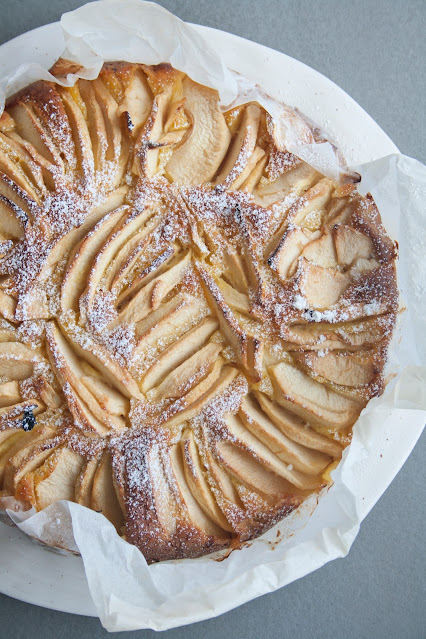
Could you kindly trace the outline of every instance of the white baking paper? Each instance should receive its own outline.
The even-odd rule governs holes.
[[[426,419],[426,353],[422,333],[424,329],[426,273],[424,254],[424,231],[426,227],[426,167],[403,155],[393,155],[353,169],[362,175],[360,191],[373,193],[389,234],[400,243],[399,282],[404,310],[390,352],[388,372],[398,374],[389,383],[382,397],[373,399],[362,413],[354,429],[353,440],[333,474],[334,484],[318,498],[314,495],[298,510],[263,536],[220,562],[211,557],[167,562],[148,566],[140,552],[119,537],[114,528],[102,515],[70,502],[57,502],[40,513],[7,511],[11,518],[24,532],[52,547],[80,551],[94,603],[103,625],[110,631],[150,628],[163,630],[216,616],[262,594],[273,591],[347,553],[356,536],[361,522],[400,469],[410,451],[401,452],[395,442],[402,429],[409,429],[419,437]],[[340,177],[341,169],[333,145],[321,141],[310,125],[287,107],[278,105],[250,82],[230,71],[194,30],[157,5],[136,0],[105,0],[91,3],[63,17],[61,21],[67,46],[64,57],[75,59],[86,68],[79,77],[95,78],[104,60],[120,59],[151,64],[168,61],[198,82],[218,88],[223,106],[257,98],[270,112],[277,124],[277,135],[286,147],[331,177]],[[50,78],[47,69],[24,62],[19,68],[5,69],[0,84],[0,99],[38,78]],[[68,76],[67,83],[74,83],[76,76]]]

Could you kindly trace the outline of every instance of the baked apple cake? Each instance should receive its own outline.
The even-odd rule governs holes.
[[[126,540],[139,548],[149,562],[197,556],[236,545],[258,536],[328,484],[361,410],[384,389],[383,371],[397,310],[394,243],[387,236],[372,196],[361,197],[352,182],[338,185],[282,147],[270,115],[253,101],[224,113],[218,107],[218,93],[166,65],[107,63],[95,81],[80,80],[71,88],[40,80],[10,98],[0,121],[0,483],[1,497],[12,497],[23,507],[42,509],[63,498],[103,513]],[[72,64],[60,60],[52,70],[57,77],[73,70]],[[306,124],[306,140],[314,142],[314,134]]]

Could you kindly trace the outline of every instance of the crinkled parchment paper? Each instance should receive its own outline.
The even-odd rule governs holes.
[[[298,510],[263,536],[221,561],[208,557],[155,564],[148,567],[141,553],[118,536],[113,526],[101,515],[71,502],[57,502],[38,514],[7,511],[11,518],[25,533],[52,546],[81,553],[91,594],[102,624],[110,631],[150,628],[163,630],[216,616],[262,594],[275,590],[337,558],[347,554],[356,536],[361,522],[400,469],[410,451],[406,446],[403,453],[392,443],[404,431],[414,433],[413,442],[420,435],[426,418],[426,345],[422,337],[426,307],[425,231],[426,227],[426,168],[415,160],[396,154],[353,169],[362,174],[361,193],[370,191],[374,196],[389,234],[400,243],[399,282],[403,311],[391,349],[388,366],[389,376],[395,373],[382,396],[371,400],[355,425],[353,440],[333,474],[334,484],[318,498],[314,495]],[[91,3],[63,17],[61,21],[67,47],[63,57],[79,62],[85,69],[77,75],[90,79],[95,78],[105,60],[123,60],[152,64],[167,61],[199,82],[218,89],[223,107],[257,99],[275,118],[277,136],[283,145],[325,174],[338,179],[343,172],[333,146],[291,109],[275,102],[249,81],[229,70],[199,34],[158,5],[137,0],[104,0]],[[0,86],[0,100],[37,78],[53,79],[45,68],[29,62],[3,70]],[[70,74],[63,83],[72,84],[77,77]]]

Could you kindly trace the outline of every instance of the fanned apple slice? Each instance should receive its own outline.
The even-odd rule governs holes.
[[[219,325],[215,317],[207,317],[174,342],[160,353],[155,362],[148,370],[144,376],[141,387],[143,392],[147,392],[152,388],[157,385],[173,370],[196,353],[217,329]]]
[[[27,473],[31,472],[39,468],[52,453],[52,451],[60,445],[59,439],[47,439],[34,443],[29,443],[25,446],[19,449],[14,455],[10,457],[5,467],[3,483],[3,488],[10,494],[15,494],[21,481]]]
[[[334,183],[329,178],[322,178],[313,186],[300,197],[292,206],[288,213],[286,223],[302,226],[311,230],[316,230],[322,226],[323,218],[325,214],[326,208],[330,201],[335,187]]]
[[[277,247],[268,258],[268,263],[278,274],[283,280],[294,274],[295,269],[294,265],[301,254],[304,247],[312,242],[319,237],[319,233],[310,231],[299,227],[290,227],[284,233]]]
[[[0,170],[0,195],[6,202],[9,206],[11,206],[22,222],[24,226],[27,220],[33,218],[38,209],[36,202],[23,190],[5,174]]]
[[[33,387],[38,393],[41,399],[48,408],[55,409],[62,407],[63,401],[60,396],[48,381],[41,375],[40,375],[33,380]]]
[[[218,283],[219,288],[221,291],[227,304],[235,310],[245,314],[249,314],[251,309],[249,297],[243,293],[241,293],[230,285],[223,279],[219,278]]]
[[[120,207],[105,215],[82,241],[74,255],[70,258],[61,289],[61,308],[63,312],[71,309],[78,310],[78,300],[86,286],[88,276],[94,260],[100,248],[123,217],[127,209],[124,207]]]
[[[216,91],[193,82],[190,78],[186,77],[183,81],[183,96],[185,100],[185,111],[192,124],[189,134],[185,141],[175,149],[171,158],[166,167],[166,176],[173,182],[179,185],[193,186],[212,180],[227,152],[231,140],[231,136],[224,117],[218,106],[218,95]]]
[[[113,358],[107,349],[101,345],[95,342],[85,332],[84,337],[78,335],[68,336],[72,343],[72,347],[76,354],[93,366],[105,379],[109,383],[125,396],[129,398],[133,397],[141,399],[141,395],[137,384],[126,368]]]
[[[59,328],[52,323],[46,325],[46,337],[49,351],[49,356],[56,372],[60,380],[63,384],[67,382],[86,405],[91,413],[106,427],[115,430],[121,430],[125,428],[125,422],[121,417],[110,413],[103,409],[99,403],[96,397],[81,380],[84,375],[84,372],[76,355],[73,349],[63,335]]]
[[[239,414],[246,427],[254,435],[274,453],[280,460],[293,465],[295,469],[310,475],[316,475],[322,471],[331,461],[330,457],[320,452],[310,450],[310,449],[293,441],[282,432],[275,425],[258,407],[251,396],[247,395],[242,401]]]
[[[18,342],[0,342],[0,376],[10,378],[8,379],[22,380],[28,378],[33,374],[34,364],[33,365],[35,355],[28,347]]]
[[[248,486],[256,493],[261,493],[266,496],[275,498],[283,494],[290,494],[294,493],[294,486],[282,477],[269,470],[251,454],[228,441],[222,441],[215,444],[216,452],[220,461],[229,473],[239,481]]]
[[[89,375],[84,375],[81,379],[81,381],[91,393],[95,397],[102,409],[113,415],[120,416],[126,416],[129,411],[129,402],[123,395],[107,384],[103,380],[97,376]]]
[[[124,523],[124,517],[116,491],[115,484],[113,480],[113,471],[111,455],[108,451],[104,451],[94,474],[91,501],[91,508],[96,511],[102,513],[115,527],[119,533]]]
[[[186,393],[210,372],[219,354],[223,347],[223,343],[208,343],[171,372],[155,390],[155,400],[170,399],[177,399]]]
[[[4,144],[2,145],[2,139],[0,135],[0,170],[6,175],[26,193],[35,202],[40,206],[41,200],[41,196],[43,193],[39,187],[32,181],[28,177],[28,176],[21,167],[22,163],[22,158],[20,162],[16,157],[18,155],[16,151],[14,160],[11,151],[12,158],[1,149],[4,148]]]
[[[120,166],[117,172],[116,181],[120,177],[124,167],[124,158],[120,157],[122,155],[122,135],[117,103],[106,88],[104,83],[100,77],[91,82],[95,95],[103,114],[108,142],[108,147],[106,153],[106,160],[119,160]]]
[[[332,233],[326,231],[322,236],[317,239],[315,239],[306,246],[300,255],[316,265],[326,268],[335,268],[338,263],[338,259]]]
[[[74,500],[78,503],[90,509],[92,501],[92,495],[94,479],[101,457],[99,454],[86,462],[81,471],[79,476],[76,481],[75,488],[75,496]]]
[[[121,248],[139,228],[143,226],[152,214],[152,208],[146,207],[135,215],[128,215],[118,230],[113,233],[99,251],[96,256],[88,278],[88,282],[83,296],[84,304],[80,305],[81,322],[85,322],[93,306],[96,290],[102,279],[111,260]]]
[[[319,180],[322,175],[305,162],[301,162],[283,173],[274,181],[258,185],[254,192],[255,202],[264,207],[269,206],[275,202],[284,200],[289,201],[288,206],[289,206],[306,191],[310,188]]]
[[[191,262],[191,252],[189,252],[182,258],[167,270],[159,275],[148,283],[141,289],[135,295],[123,309],[119,311],[118,317],[110,323],[110,327],[127,323],[135,323],[140,321],[151,311],[157,309],[164,298],[182,279]]]
[[[144,287],[148,284],[155,278],[166,270],[171,261],[176,257],[179,251],[179,247],[176,245],[172,245],[167,248],[158,255],[152,261],[133,281],[130,286],[123,291],[119,296],[117,302],[117,309],[122,310],[127,303]]]
[[[248,105],[244,108],[239,127],[235,136],[231,142],[227,153],[215,181],[215,185],[222,184],[225,189],[233,186],[235,182],[242,174],[255,149],[261,113],[259,105],[254,103]]]
[[[136,70],[132,75],[130,80],[125,88],[123,99],[120,104],[117,110],[117,115],[119,116],[128,114],[131,131],[134,137],[138,135],[140,128],[146,121],[151,111],[153,100],[153,96],[145,75],[141,70]]]
[[[262,174],[267,161],[267,156],[265,151],[260,146],[256,146],[246,163],[244,169],[234,181],[229,189],[230,190],[237,190],[239,189],[251,193],[257,184]]]
[[[281,431],[295,442],[313,450],[317,450],[335,458],[340,458],[342,453],[342,448],[339,443],[317,432],[308,426],[301,418],[286,410],[274,402],[263,393],[255,392],[255,395],[262,409],[275,425]]]
[[[217,316],[221,330],[225,338],[234,350],[247,372],[252,381],[258,381],[261,377],[262,355],[262,343],[256,338],[247,334],[239,325],[229,306],[227,305],[219,288],[209,273],[201,264],[197,264],[197,269],[208,303]]]
[[[318,376],[336,384],[343,386],[353,387],[364,386],[372,382],[379,370],[376,360],[375,353],[371,351],[362,351],[357,353],[333,352],[326,353],[322,356],[312,352],[304,353],[294,353],[294,359],[315,376]]]
[[[0,408],[7,407],[16,404],[21,401],[21,396],[18,381],[14,380],[13,381],[5,382],[0,384]]]
[[[296,275],[300,291],[310,307],[327,309],[337,303],[339,299],[347,289],[351,282],[351,278],[348,274],[340,272],[334,269],[330,269],[315,265],[309,262],[304,258],[300,258],[298,270]]]
[[[337,393],[316,381],[295,367],[285,362],[270,367],[269,372],[274,388],[276,402],[315,425],[324,426],[332,431],[350,426],[356,421],[363,406],[357,401],[352,400]]]
[[[249,285],[249,279],[246,270],[243,258],[231,246],[227,245],[225,248],[223,257],[225,268],[224,275],[232,286],[239,292],[244,294],[247,293]]]
[[[166,412],[160,417],[161,425],[170,429],[195,416],[217,396],[224,392],[225,390],[238,375],[238,370],[230,366],[223,366],[223,361],[220,357],[216,362],[211,372],[182,398],[178,400],[168,408]]]
[[[236,416],[229,414],[225,419],[225,423],[230,437],[233,442],[237,443],[244,449],[255,456],[270,471],[278,475],[297,488],[304,490],[308,490],[318,487],[319,483],[318,477],[314,475],[305,473],[293,468],[291,463],[289,464],[283,461],[248,430],[244,426],[240,419]]]
[[[68,89],[61,89],[59,90],[72,132],[73,139],[77,155],[80,170],[87,181],[93,179],[94,169],[94,157],[90,135],[86,121],[81,110],[72,97]]]
[[[30,488],[28,491],[32,495],[30,500],[37,510],[41,510],[58,500],[66,500],[73,501],[75,496],[75,484],[80,473],[84,462],[84,458],[69,448],[62,447],[55,450],[47,459],[42,466],[33,472],[28,473],[22,480],[21,485],[18,489],[18,493],[26,489],[22,487]],[[31,488],[28,485],[31,481]]]
[[[215,482],[218,489],[223,497],[229,502],[240,508],[242,507],[238,492],[230,476],[223,466],[222,467],[214,457],[207,446],[205,452],[208,465],[208,469]]]
[[[370,238],[363,233],[346,225],[337,225],[333,227],[333,235],[336,249],[337,257],[339,264],[346,266],[351,264],[360,258],[369,259],[376,257],[373,244]]]
[[[139,138],[135,143],[134,163],[133,170],[142,177],[152,178],[157,174],[159,159],[159,150],[163,145],[160,141],[164,133],[164,128],[166,121],[168,108],[170,103],[171,95],[171,88],[166,88],[163,92],[155,96],[152,106],[151,112],[140,133]]]
[[[183,463],[185,476],[189,487],[194,497],[200,506],[211,520],[224,530],[231,532],[233,531],[233,527],[227,520],[216,501],[206,478],[206,472],[202,464],[195,439],[192,431],[188,430],[183,434],[180,444],[182,448]]]
[[[202,308],[200,301],[196,298],[192,299],[178,295],[173,298],[148,315],[135,325],[136,347],[133,353],[136,355],[163,348],[178,338],[189,324],[201,314]]]
[[[22,238],[24,234],[24,226],[23,213],[15,204],[11,202],[2,195],[0,195],[0,231],[6,238],[18,239]]]
[[[75,425],[80,428],[85,432],[95,432],[101,437],[105,437],[111,433],[111,428],[105,425],[92,413],[87,405],[79,396],[68,382],[63,387],[63,392],[74,421]]]
[[[12,322],[15,321],[15,316],[17,304],[16,300],[11,296],[5,293],[0,289],[0,315]]]
[[[86,109],[88,129],[91,140],[93,155],[95,166],[95,170],[101,171],[105,168],[106,156],[106,150],[108,145],[105,124],[103,114],[100,106],[97,101],[95,93],[91,82],[86,80],[81,79],[77,81],[77,86]]]
[[[207,535],[221,538],[226,537],[227,533],[211,519],[211,518],[201,507],[193,495],[186,479],[185,470],[181,447],[178,445],[173,445],[170,450],[170,457],[171,467],[174,477],[174,486],[182,504],[185,507],[189,521],[194,527],[202,531]]]

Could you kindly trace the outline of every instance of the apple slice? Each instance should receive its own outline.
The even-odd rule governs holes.
[[[229,502],[239,508],[243,506],[239,497],[238,492],[230,476],[223,466],[215,459],[210,451],[207,445],[205,452],[208,465],[208,470],[222,496]]]
[[[230,188],[241,175],[245,169],[255,149],[260,120],[261,111],[259,105],[253,103],[248,105],[244,108],[239,126],[237,132],[230,145],[227,153],[215,181],[215,185],[220,185],[224,188]]]
[[[217,329],[219,325],[215,317],[205,317],[201,322],[185,333],[168,347],[161,352],[154,363],[148,370],[144,376],[141,388],[145,393],[158,384],[177,367],[196,353]]]
[[[254,435],[264,444],[281,460],[288,464],[292,464],[296,470],[299,470],[309,475],[316,475],[322,471],[331,461],[330,457],[319,452],[310,450],[310,449],[293,441],[282,432],[275,425],[259,408],[256,404],[252,396],[247,395],[242,401],[239,414],[247,429]]]
[[[296,276],[299,288],[303,296],[311,308],[327,309],[337,303],[340,298],[348,288],[351,282],[351,278],[348,274],[340,272],[334,269],[330,269],[315,265],[309,262],[303,257],[299,261],[298,271]]]
[[[181,448],[179,445],[175,445],[170,448],[170,459],[174,482],[174,487],[181,503],[185,509],[188,520],[195,528],[202,531],[209,536],[224,538],[227,534],[201,507],[193,495],[186,479],[184,462]]]
[[[372,382],[379,369],[374,352],[370,351],[362,351],[357,353],[333,352],[326,353],[322,356],[312,352],[294,354],[294,359],[315,376],[318,376],[336,384],[343,386],[354,387],[364,386]]]
[[[91,508],[93,486],[95,474],[97,470],[101,456],[97,455],[86,462],[82,468],[79,476],[76,481],[75,488],[75,495],[74,500],[78,503],[88,508]]]
[[[249,297],[243,293],[241,293],[230,285],[223,279],[219,278],[218,283],[219,288],[222,293],[227,304],[235,310],[245,314],[250,314],[250,309],[251,307]]]
[[[316,381],[295,367],[285,362],[268,368],[273,385],[276,402],[315,425],[324,426],[332,431],[352,426],[362,409],[362,404],[339,394],[322,384]]]
[[[120,104],[117,110],[117,115],[120,116],[127,113],[130,120],[132,136],[137,137],[141,127],[146,121],[151,111],[153,100],[153,96],[144,73],[139,70],[135,70],[125,88],[123,99]]]
[[[305,490],[316,488],[319,484],[318,477],[307,474],[296,469],[292,468],[292,464],[288,464],[283,461],[266,446],[255,436],[245,428],[240,418],[229,413],[225,420],[226,426],[231,440],[248,452],[256,457],[270,471],[278,475],[294,486],[300,489]]]
[[[190,78],[186,77],[183,81],[183,96],[185,100],[185,111],[192,124],[189,134],[185,141],[175,149],[166,167],[166,176],[173,182],[179,185],[193,186],[212,180],[220,166],[227,152],[231,140],[231,136],[224,117],[218,106],[218,95],[216,91],[193,82]]]
[[[94,261],[101,247],[114,229],[122,219],[126,211],[126,207],[121,207],[105,215],[82,241],[74,255],[72,255],[68,263],[61,289],[61,308],[63,312],[71,309],[78,310],[78,300],[86,286],[88,277]]]
[[[7,199],[2,195],[0,195],[0,231],[6,238],[18,239],[22,238],[24,234],[24,226],[22,218],[22,213],[18,207]]]
[[[19,403],[21,400],[21,396],[18,381],[14,380],[13,381],[5,382],[0,385],[0,408],[7,407]]]
[[[325,231],[319,239],[315,239],[304,248],[301,254],[304,258],[316,265],[326,268],[335,268],[338,263],[337,255],[332,233]]]
[[[152,106],[150,114],[143,127],[135,143],[134,162],[133,170],[137,175],[151,179],[156,175],[158,169],[159,159],[159,150],[163,145],[160,141],[164,134],[164,129],[167,117],[167,113],[171,98],[171,88],[167,87],[163,92],[155,96]]]
[[[37,511],[41,510],[58,500],[68,500],[73,501],[75,496],[75,484],[78,478],[85,459],[72,450],[64,447],[55,450],[47,459],[42,466],[32,473],[29,473],[33,480],[33,500],[31,500]],[[21,482],[25,484],[28,479],[28,474]]]
[[[274,181],[258,185],[254,192],[255,202],[264,207],[269,206],[275,202],[284,200],[288,203],[288,207],[294,202],[306,191],[314,185],[319,180],[321,176],[318,172],[305,162],[301,162],[285,171]]]
[[[106,151],[108,144],[104,118],[101,108],[96,98],[96,95],[91,82],[87,80],[81,79],[76,82],[81,96],[86,108],[88,129],[90,135],[95,165],[95,170],[100,171],[105,170],[106,160]]]
[[[128,400],[97,376],[87,375],[81,377],[81,381],[95,398],[98,402],[102,409],[113,415],[120,416],[127,416],[129,412],[129,404]]]
[[[293,204],[289,211],[286,219],[286,223],[301,226],[309,229],[313,231],[318,229],[321,225],[324,212],[326,208],[329,204],[335,187],[333,181],[327,178],[323,178],[302,195],[303,196]]]
[[[255,396],[259,403],[262,409],[279,430],[295,442],[305,447],[322,452],[331,457],[340,458],[342,453],[342,448],[339,443],[317,432],[311,428],[301,418],[286,410],[274,402],[263,393],[255,392]]]
[[[363,233],[346,225],[337,225],[333,227],[333,236],[335,244],[338,262],[342,265],[346,266],[351,264],[360,258],[369,259],[376,257],[373,244],[370,238]]]
[[[8,379],[22,380],[30,377],[33,373],[34,368],[33,363],[35,355],[31,350],[24,345],[18,342],[0,342],[0,376],[10,378]]]
[[[209,518],[221,528],[229,532],[233,532],[233,527],[227,520],[217,503],[214,497],[206,477],[206,472],[203,467],[192,431],[188,430],[183,435],[181,442],[184,470],[187,483],[194,497]]]
[[[93,179],[94,167],[94,158],[91,140],[89,130],[83,114],[81,110],[72,97],[67,88],[60,88],[59,90],[72,132],[72,135],[78,160],[79,168],[83,176],[88,180]]]
[[[319,232],[314,232],[297,227],[287,228],[279,242],[277,248],[272,252],[268,258],[268,262],[272,269],[274,269],[283,280],[293,275],[297,266],[297,260],[301,254],[305,246],[308,245],[319,236]]]
[[[9,494],[15,495],[19,485],[24,476],[40,467],[51,454],[53,450],[59,446],[59,439],[52,438],[33,443],[29,443],[25,446],[21,447],[14,455],[10,457],[5,467],[3,485],[4,490]]]
[[[103,514],[115,527],[120,534],[124,524],[124,517],[116,491],[115,484],[113,480],[113,471],[111,455],[108,451],[104,451],[94,474],[91,499],[91,508]]]
[[[223,347],[223,343],[208,343],[171,372],[155,390],[155,397],[156,401],[164,399],[177,399],[186,393],[210,372],[219,354]]]

